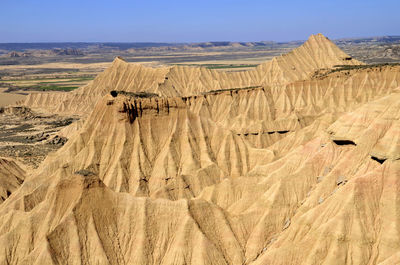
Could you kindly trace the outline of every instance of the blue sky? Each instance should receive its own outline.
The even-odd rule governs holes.
[[[0,33],[0,42],[58,42],[75,41],[92,42],[190,42],[213,41],[249,41],[272,40],[278,41],[301,40],[314,33],[322,33],[331,38],[375,36],[386,35],[400,35],[400,0],[300,0],[296,1],[292,0],[199,0],[195,1],[187,0],[144,0],[140,1],[130,0],[13,0],[1,0]]]

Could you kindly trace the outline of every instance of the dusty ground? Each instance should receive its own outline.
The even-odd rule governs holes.
[[[0,87],[8,88],[2,92],[25,93],[23,94],[34,91],[70,91],[86,84],[90,81],[93,80],[96,75],[108,67],[109,63],[80,64],[78,63],[62,63],[48,63],[36,65],[12,65],[0,66]]]
[[[57,132],[77,119],[73,117],[62,117],[55,115],[35,113],[28,109],[18,107],[0,108],[0,156],[13,158],[32,168],[36,168],[49,152],[55,151],[65,143],[67,139],[57,135]]]

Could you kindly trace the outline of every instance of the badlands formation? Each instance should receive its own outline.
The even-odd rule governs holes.
[[[246,72],[226,72],[190,67],[149,68],[127,63],[119,58],[92,82],[72,92],[33,94],[25,100],[26,107],[54,113],[80,115],[81,119],[63,130],[62,134],[70,139],[63,147],[47,156],[37,169],[29,171],[11,160],[1,159],[0,180],[0,264],[280,264],[400,264],[399,205],[400,181],[400,67],[388,65],[369,67],[345,54],[323,35],[313,36],[301,47]]]

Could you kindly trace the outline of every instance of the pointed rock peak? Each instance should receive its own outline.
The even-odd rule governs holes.
[[[319,34],[312,34],[309,38],[308,40],[324,41],[327,41],[332,42],[328,39],[330,38],[328,38],[321,33],[317,33]]]
[[[320,33],[313,35],[312,34],[309,38],[303,45],[298,48],[299,53],[305,53],[304,55],[308,54],[308,56],[312,57],[312,60],[309,58],[305,60],[309,61],[317,61],[319,68],[331,67],[335,65],[358,65],[363,63],[353,58],[342,50],[334,43],[328,38]]]
[[[123,62],[127,62],[126,61],[123,57],[119,56],[118,56],[114,59],[117,60],[122,60]]]
[[[123,63],[127,63],[125,59],[123,57],[119,56],[115,57],[115,59],[113,60],[113,64]]]
[[[116,56],[111,65],[110,69],[112,69],[116,67],[125,67],[142,68],[147,68],[147,67],[139,63],[130,63],[126,61],[123,57],[119,56]]]
[[[310,36],[306,42],[304,44],[305,46],[309,45],[314,46],[323,46],[321,45],[328,46],[336,46],[331,40],[322,34],[320,33],[316,34],[314,34]]]

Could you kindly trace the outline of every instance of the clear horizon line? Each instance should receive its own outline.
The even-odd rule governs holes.
[[[282,41],[270,40],[246,41],[223,40],[219,41],[211,41],[213,40],[205,41],[197,41],[179,42],[157,41],[54,41],[22,42],[0,42],[0,44],[48,44],[77,43],[75,44],[84,43],[96,44],[113,43],[121,43],[128,44],[137,43],[166,44],[187,44],[206,43],[210,42],[211,43],[219,43],[223,42],[236,43],[247,43],[266,42],[285,43],[305,41],[308,39],[299,39],[297,40]],[[333,41],[348,40],[380,38],[387,37],[400,37],[400,35],[373,35],[375,36],[353,37],[344,37],[332,39]],[[331,39],[324,34],[323,35]]]

